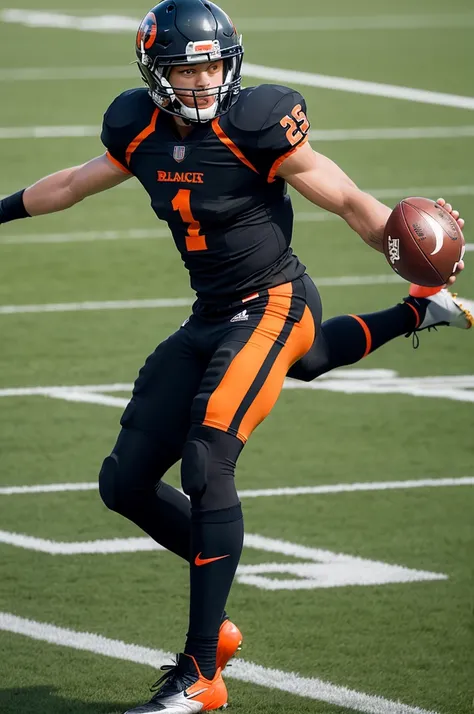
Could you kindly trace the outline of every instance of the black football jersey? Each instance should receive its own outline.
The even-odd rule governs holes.
[[[135,176],[149,194],[152,207],[158,217],[167,222],[183,261],[190,274],[191,286],[204,303],[231,302],[251,294],[295,279],[304,273],[305,268],[291,250],[293,212],[285,181],[275,175],[285,158],[306,141],[309,128],[303,96],[291,89],[273,84],[243,89],[237,102],[227,114],[201,125],[197,124],[186,138],[180,138],[173,119],[154,104],[145,89],[128,90],[116,98],[105,113],[101,138],[110,160]]]

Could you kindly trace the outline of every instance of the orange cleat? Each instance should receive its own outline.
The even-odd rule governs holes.
[[[216,664],[217,668],[223,670],[229,661],[241,648],[243,637],[240,631],[231,621],[227,619],[221,625],[219,632],[219,636],[216,659]]]
[[[156,693],[148,703],[129,710],[124,714],[196,714],[203,711],[213,711],[226,708],[228,699],[226,686],[222,678],[220,667],[218,668],[212,680],[206,679],[201,673],[194,657],[184,654],[180,654],[175,665],[165,665],[160,668],[166,672],[151,689],[157,689]]]
[[[421,290],[434,290],[429,288],[421,288],[418,286],[412,286],[409,297],[403,299],[410,306],[417,316],[417,323],[414,331],[418,332],[422,330],[440,326],[451,326],[463,329],[470,329],[474,324],[474,318],[468,307],[463,304],[456,294],[451,293],[445,288],[436,289],[435,293],[423,297],[418,294],[418,296],[413,295],[412,288],[415,287]]]

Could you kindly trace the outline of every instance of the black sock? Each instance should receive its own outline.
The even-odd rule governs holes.
[[[223,620],[224,609],[241,554],[243,543],[243,518],[240,504],[227,509],[209,511],[193,508],[191,514],[191,536],[193,560],[190,565],[190,620],[185,652],[195,658],[204,677],[212,680],[216,669],[216,654],[219,628]]]
[[[147,520],[145,530],[154,540],[167,549],[189,562],[190,558],[191,518],[191,510],[189,501],[186,496],[175,488],[161,481],[155,487],[156,497],[148,512],[153,517]]]
[[[160,480],[155,488],[155,497],[147,497],[139,509],[132,509],[126,513],[127,517],[146,532],[151,538],[171,552],[190,562],[191,552],[191,508],[189,500],[181,491]],[[221,615],[221,623],[229,617],[224,609]]]
[[[362,315],[347,315],[336,317],[324,322],[321,327],[328,349],[330,363],[325,371],[341,366],[355,363],[384,344],[396,337],[406,334],[415,329],[418,319],[417,314],[413,307],[406,303],[402,303],[386,310]]]

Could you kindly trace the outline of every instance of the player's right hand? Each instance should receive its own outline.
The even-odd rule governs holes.
[[[459,211],[453,209],[451,204],[447,203],[444,198],[439,198],[436,202],[451,214],[458,224],[461,230],[464,228],[465,223],[464,219],[460,218]],[[457,265],[455,273],[447,280],[447,285],[452,285],[456,280],[457,275],[464,269],[465,265],[463,260],[460,260]]]

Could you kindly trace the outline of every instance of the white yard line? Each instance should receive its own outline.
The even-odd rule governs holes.
[[[474,195],[474,185],[452,185],[450,186],[411,186],[398,188],[394,187],[363,188],[364,191],[373,195],[378,198],[397,199],[409,196],[427,196],[436,199],[444,194],[451,196],[469,196]],[[127,189],[127,190],[141,188],[140,182],[133,180],[129,180],[124,182],[117,187],[118,190]]]
[[[474,185],[455,185],[453,186],[434,186],[394,188],[370,188],[364,190],[377,198],[384,199],[393,198],[395,199],[410,196],[432,196],[434,201],[445,194],[451,196],[469,196],[474,195]]]
[[[388,274],[358,276],[324,277],[320,277],[312,278],[318,287],[336,287],[359,286],[363,286],[385,284],[394,284],[407,283],[400,276],[394,273],[386,273]]]
[[[389,31],[435,29],[465,29],[474,27],[474,13],[462,13],[450,15],[446,14],[420,15],[410,14],[402,15],[356,16],[326,17],[322,16],[300,17],[238,18],[234,20],[239,31],[244,32],[302,32],[309,31],[313,32],[322,31],[362,31],[385,30]]]
[[[125,553],[147,552],[165,549],[150,538],[146,537],[124,538],[118,538],[73,542],[64,542],[34,537],[24,534],[0,530],[0,543],[24,549],[51,555],[107,555]]]
[[[297,496],[302,495],[315,495],[378,491],[464,486],[474,485],[474,477],[460,477],[458,478],[421,479],[416,480],[375,482],[363,482],[331,484],[316,486],[284,487],[269,489],[255,489],[239,490],[239,498],[257,498]],[[79,491],[98,491],[97,481],[92,482],[86,482],[55,484],[42,484],[27,486],[0,487],[0,495],[15,495]]]
[[[0,236],[0,246],[73,243],[94,243],[102,241],[143,240],[171,239],[171,234],[167,229],[141,230],[111,231],[86,231],[65,233],[23,234]],[[339,217],[332,214],[313,212],[295,214],[295,222],[329,222],[333,220],[338,220]],[[396,282],[402,280],[396,275],[372,275],[370,276],[344,276],[340,279],[347,283],[351,278],[354,284],[360,284],[360,281],[370,279],[373,283]],[[474,243],[467,243],[466,252],[474,251]],[[332,278],[319,278],[320,281],[335,280]]]
[[[296,84],[305,86],[328,89],[371,96],[376,96],[410,101],[427,104],[474,110],[474,97],[465,96],[388,84],[291,70],[244,63],[243,68],[243,76],[251,78],[264,79],[290,85]],[[40,68],[13,70],[3,70],[0,74],[0,81],[13,81],[24,80],[37,81],[41,80],[106,79],[121,77],[125,78],[136,76],[131,74],[129,69],[119,67],[99,68],[90,67],[82,68],[75,68],[70,69]]]
[[[284,496],[311,495],[376,491],[399,490],[422,488],[452,487],[457,486],[469,486],[474,485],[474,477],[461,477],[457,478],[423,479],[414,480],[400,481],[372,482],[358,482],[350,484],[333,484],[317,486],[289,487],[266,489],[252,489],[239,491],[239,497],[244,498],[254,498]]]
[[[93,311],[102,310],[146,309],[164,308],[190,306],[195,302],[193,298],[173,298],[168,299],[154,299],[115,301],[64,303],[57,304],[29,305],[9,305],[0,306],[0,314],[38,313],[59,312]]]
[[[133,309],[155,309],[191,306],[196,298],[181,298],[129,300],[105,301],[93,301],[45,304],[7,305],[0,306],[0,315],[38,313],[56,313],[90,311],[126,310]],[[388,273],[379,275],[323,277],[312,279],[318,287],[369,286],[383,284],[401,284],[405,282],[395,274]]]
[[[11,82],[26,81],[30,82],[47,81],[64,81],[95,80],[124,79],[137,80],[135,83],[138,84],[137,69],[132,65],[120,65],[118,66],[93,66],[71,67],[43,67],[6,68],[0,69],[0,82]]]
[[[372,128],[319,130],[315,129],[310,132],[310,140],[321,142],[360,141],[378,140],[449,139],[474,137],[474,126],[470,125],[436,127],[435,126]],[[101,127],[93,125],[68,125],[50,126],[0,127],[0,139],[10,140],[15,139],[47,139],[99,137],[101,132]]]
[[[423,709],[388,700],[378,696],[369,695],[332,684],[316,678],[304,677],[294,673],[270,669],[237,658],[227,673],[227,677],[273,689],[351,709],[368,714],[436,714]],[[173,655],[165,651],[130,644],[86,632],[81,632],[19,617],[13,614],[2,612],[0,616],[0,630],[18,634],[39,641],[83,651],[89,652],[124,661],[129,661],[149,666],[157,669],[166,661],[171,660]]]
[[[365,192],[369,193],[378,198],[391,198],[395,199],[410,196],[431,196],[436,199],[444,195],[447,197],[458,196],[470,196],[474,195],[474,185],[453,185],[449,186],[412,186],[404,187],[362,188]],[[298,220],[302,221],[311,220],[328,220],[319,218],[324,215],[331,215],[320,211],[312,211],[310,212],[301,212],[296,214]],[[137,181],[133,179],[124,182],[117,187],[117,190],[124,189],[142,189],[141,184]],[[5,197],[10,191],[4,192],[0,199]]]
[[[0,235],[0,245],[46,244],[51,243],[85,243],[101,241],[136,240],[172,239],[169,229],[158,228],[153,229],[112,230],[102,231],[86,231],[62,233],[44,233],[9,235]],[[295,214],[295,222],[325,222],[339,220],[339,216],[330,213],[314,210],[316,211],[300,212]]]
[[[400,565],[361,558],[357,556],[320,549],[255,534],[246,533],[244,540],[244,547],[303,559],[307,562],[276,562],[260,563],[252,565],[240,564],[236,576],[237,582],[270,591],[330,588],[334,587],[380,585],[395,583],[410,583],[424,581],[447,580],[448,576],[442,573],[418,570]],[[55,556],[90,555],[105,555],[165,550],[149,537],[105,539],[75,542],[51,540],[29,536],[23,533],[0,530],[0,542],[11,546]],[[276,573],[290,575],[283,580],[269,576]]]
[[[292,85],[296,84],[304,86],[336,90],[365,95],[404,100],[433,105],[453,107],[474,110],[474,97],[464,96],[375,82],[312,73],[273,67],[268,67],[246,63],[243,70],[244,75]]]
[[[474,13],[462,13],[444,14],[438,13],[431,15],[421,15],[413,14],[399,15],[351,16],[333,17],[329,16],[233,18],[240,32],[259,32],[342,31],[418,30],[429,29],[465,29],[474,27]],[[141,18],[115,14],[109,14],[105,11],[97,10],[95,15],[77,15],[62,13],[55,10],[43,9],[39,11],[16,9],[5,9],[0,12],[0,21],[36,28],[46,27],[78,31],[107,32],[131,32],[136,31]]]
[[[15,139],[53,139],[66,138],[89,137],[99,137],[101,129],[96,126],[84,126],[65,125],[61,126],[36,126],[14,127],[0,127],[0,139],[10,140]]]
[[[470,125],[464,125],[460,126],[435,126],[401,127],[346,129],[323,130],[313,129],[310,133],[310,141],[325,141],[329,142],[352,141],[385,140],[441,139],[467,138],[474,137],[474,126]]]
[[[63,484],[47,484],[28,486],[0,487],[0,495],[15,495],[33,493],[50,493],[76,491],[83,491],[98,490],[98,483],[96,482],[73,483]]]
[[[7,235],[0,236],[0,245],[11,245],[61,243],[85,243],[101,241],[134,240],[145,240],[171,238],[170,230],[166,229],[159,228],[155,229],[110,230],[104,231],[86,231],[62,233],[46,233]]]
[[[470,403],[474,403],[474,375],[444,375],[432,377],[400,377],[394,370],[350,369],[334,370],[309,383],[287,378],[282,388],[289,389],[335,392],[348,395],[361,394],[379,395],[384,394],[400,394],[415,397],[440,398]],[[0,397],[29,396],[40,396],[73,402],[86,403],[123,408],[127,405],[127,398],[109,396],[109,392],[118,391],[131,391],[131,384],[127,390],[121,385],[102,385],[100,392],[97,386],[55,386],[35,388],[11,388],[0,390]],[[474,304],[465,301],[469,309],[474,309]]]

